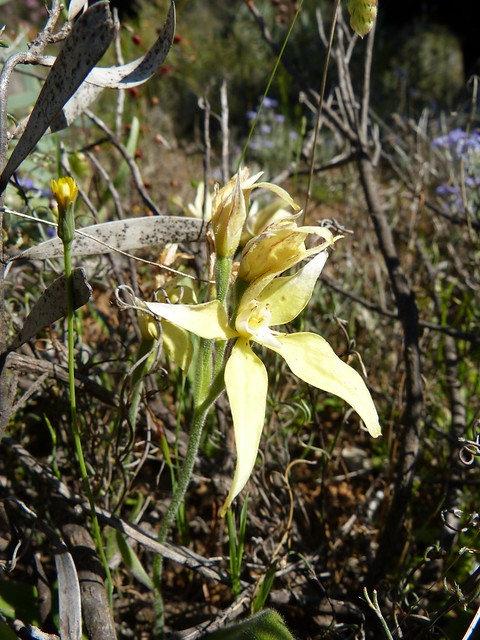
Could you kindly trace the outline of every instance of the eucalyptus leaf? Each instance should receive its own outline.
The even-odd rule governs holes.
[[[23,132],[0,177],[0,193],[4,190],[10,177],[33,148],[55,118],[108,48],[113,38],[114,28],[112,17],[107,3],[100,2],[91,6],[74,25],[51,69],[44,84]]]
[[[128,89],[142,84],[152,77],[166,58],[173,42],[175,31],[175,6],[172,0],[166,21],[156,41],[146,55],[124,65],[103,68],[97,67],[92,70],[87,77],[85,82],[65,105],[61,113],[51,125],[50,131],[54,132],[67,127],[94,101],[104,88],[119,89]]]
[[[134,87],[143,83],[151,77],[155,73],[166,58],[172,45],[175,32],[175,25],[176,21],[175,6],[172,0],[166,21],[155,43],[145,55],[124,65],[104,68],[97,67],[93,69],[87,78],[87,82],[94,85],[106,88],[125,89]]]
[[[52,324],[57,320],[67,314],[66,285],[66,279],[64,274],[53,282],[45,291],[41,296],[26,319],[22,328],[10,345],[8,350],[12,351],[16,349],[33,337],[44,328]],[[74,295],[74,307],[76,309],[84,305],[90,298],[92,290],[86,279],[85,269],[77,268],[72,271],[72,279]]]
[[[73,20],[84,8],[88,4],[88,0],[71,0],[69,4],[68,13],[68,17],[67,15],[69,21]]]
[[[55,562],[57,574],[59,605],[60,635],[62,640],[81,640],[82,636],[81,602],[80,587],[77,573],[73,559],[66,547],[62,546],[55,551]]]
[[[202,221],[196,218],[169,216],[148,216],[104,223],[75,230],[75,238],[72,245],[72,256],[79,256],[103,254],[112,252],[116,250],[127,251],[154,245],[163,246],[170,242],[191,242],[199,240],[202,229]],[[36,259],[44,260],[63,257],[63,246],[60,238],[52,238],[15,256],[12,260],[27,259],[31,260]]]

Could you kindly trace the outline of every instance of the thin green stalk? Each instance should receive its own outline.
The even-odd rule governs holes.
[[[79,188],[71,177],[61,178],[57,181],[52,180],[52,191],[57,202],[59,215],[57,233],[63,243],[64,255],[64,267],[66,282],[68,346],[68,364],[70,404],[72,428],[76,453],[85,492],[89,503],[91,514],[94,540],[105,571],[106,576],[108,596],[110,607],[113,603],[113,584],[102,542],[100,529],[96,513],[94,500],[90,485],[81,443],[76,404],[74,354],[74,323],[75,315],[72,270],[71,250],[75,232],[74,207],[75,199]]]
[[[299,4],[279,53],[273,69],[269,79],[257,113],[249,132],[248,136],[238,163],[237,170],[238,171],[243,162],[245,156],[252,136],[263,107],[264,100],[267,96],[276,74],[289,39],[303,4],[303,0],[300,0]]]
[[[226,308],[226,300],[229,289],[232,264],[231,258],[217,256],[215,277],[216,276],[217,298]],[[226,341],[217,341],[216,343],[215,362],[214,373],[217,374],[223,366],[225,350],[227,343]]]
[[[392,635],[386,622],[381,611],[378,601],[377,591],[373,589],[373,602],[370,597],[366,588],[364,588],[363,593],[369,607],[374,611],[378,618],[383,628],[387,640],[393,640]]]
[[[106,575],[108,597],[110,606],[113,604],[113,585],[111,575],[102,542],[100,529],[83,453],[77,415],[75,384],[74,353],[74,299],[72,277],[71,254],[71,244],[64,244],[64,256],[66,283],[67,307],[68,347],[68,363],[69,383],[70,403],[72,427],[76,454],[85,491],[89,503],[91,514],[93,531],[93,535]]]
[[[217,256],[217,259],[215,267],[215,275],[217,294],[217,298],[225,307],[226,298],[228,293],[232,262],[230,257]]]

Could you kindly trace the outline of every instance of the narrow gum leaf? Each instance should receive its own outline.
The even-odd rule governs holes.
[[[235,344],[225,370],[225,384],[233,418],[237,458],[235,473],[229,493],[221,511],[221,516],[224,516],[233,499],[241,492],[248,480],[254,467],[264,423],[268,381],[266,369],[262,362],[252,351],[247,338],[239,338]]]
[[[169,321],[173,324],[206,339],[215,339],[226,340],[237,335],[228,325],[228,321],[225,310],[219,301],[216,300],[211,302],[195,305],[188,305],[145,302],[146,307],[154,314]]]
[[[70,21],[74,19],[83,9],[87,4],[87,0],[71,0],[69,6],[67,19]]]
[[[309,302],[315,285],[328,257],[328,253],[324,251],[315,257],[293,276],[275,278],[262,292],[258,297],[258,303],[268,304],[271,315],[271,326],[286,324],[298,316]]]
[[[193,242],[199,239],[202,231],[202,221],[191,217],[183,217],[158,215],[112,221],[75,230],[75,237],[72,247],[72,256],[95,255],[117,251],[127,251],[154,245],[164,246],[171,242]],[[63,244],[59,238],[53,238],[32,247],[13,257],[12,260],[45,260],[63,256]]]
[[[370,394],[362,378],[356,371],[337,356],[326,340],[320,336],[312,333],[299,333],[275,336],[281,344],[281,348],[275,349],[285,360],[294,374],[309,384],[341,398],[353,407],[365,424],[371,436],[376,438],[381,435],[381,430],[376,409]]]

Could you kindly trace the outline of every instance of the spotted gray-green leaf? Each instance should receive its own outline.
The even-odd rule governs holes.
[[[30,313],[27,317],[21,330],[16,336],[10,345],[8,350],[12,351],[16,349],[39,333],[43,329],[67,314],[66,283],[65,275],[62,275],[53,282],[42,294]],[[74,308],[77,309],[84,305],[90,298],[92,291],[91,287],[87,281],[84,269],[77,268],[72,271],[72,278],[74,297]]]
[[[196,218],[169,216],[148,216],[104,223],[75,230],[75,238],[72,245],[72,256],[82,256],[108,253],[118,250],[127,252],[136,249],[155,245],[163,246],[171,242],[191,242],[199,240],[202,229],[202,221]],[[63,246],[60,238],[53,238],[15,256],[13,260],[24,259],[48,259],[59,258],[63,256]]]
[[[59,115],[51,125],[50,131],[54,132],[69,126],[96,98],[105,88],[118,89],[128,89],[142,84],[152,77],[167,57],[173,42],[175,31],[175,6],[172,0],[166,22],[160,31],[157,39],[146,55],[123,65],[111,67],[96,67],[91,71],[82,85],[63,108]]]
[[[60,636],[63,640],[81,640],[82,634],[81,601],[79,581],[76,569],[71,554],[67,551],[66,547],[63,546],[55,551],[55,563],[57,574],[59,606]]]
[[[8,161],[6,166],[0,177],[0,193],[4,190],[12,174],[31,151],[65,104],[75,92],[95,65],[107,50],[113,38],[114,28],[112,17],[107,2],[100,2],[91,6],[74,25],[51,69],[43,86],[22,134]]]

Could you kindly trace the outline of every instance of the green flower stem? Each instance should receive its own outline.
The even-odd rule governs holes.
[[[173,496],[161,524],[157,538],[159,543],[164,543],[173,522],[182,503],[190,481],[197,455],[205,422],[211,407],[224,388],[224,367],[223,358],[226,342],[218,343],[215,358],[215,375],[212,381],[212,358],[214,347],[214,341],[202,339],[200,343],[199,356],[197,371],[193,420],[188,440],[187,450],[183,465],[174,487]],[[154,560],[153,573],[152,577],[155,591],[155,632],[157,637],[163,637],[164,617],[163,600],[161,594],[161,583],[163,564],[163,559],[161,555],[157,555]],[[224,306],[228,292],[232,262],[231,258],[217,256],[216,271],[216,277],[217,299],[221,301]]]
[[[232,265],[232,259],[228,257],[221,257],[217,256],[216,269],[215,274],[216,278],[217,298],[223,305],[226,309],[226,299],[229,288]],[[215,364],[214,370],[215,376],[221,369],[224,362],[224,357],[227,341],[216,341]]]
[[[225,307],[225,303],[229,287],[230,277],[232,265],[232,261],[230,257],[217,256],[215,268],[215,274],[217,293],[217,298]]]
[[[211,407],[224,388],[224,367],[211,379],[211,359],[213,344],[211,340],[201,340],[200,344],[200,349],[195,398],[195,407],[184,462],[176,483],[174,494],[162,521],[157,538],[158,542],[164,543],[179,508],[182,503],[190,481],[197,455],[205,422]],[[153,573],[152,578],[155,590],[155,629],[156,637],[163,637],[164,618],[163,603],[161,592],[161,581],[163,565],[163,556],[157,555],[154,560]]]
[[[77,415],[75,384],[74,355],[74,297],[72,275],[71,252],[71,241],[64,241],[64,266],[66,281],[67,311],[68,345],[68,365],[71,418],[75,449],[85,492],[89,503],[92,521],[93,535],[106,575],[108,598],[111,607],[113,603],[113,584],[102,542],[100,529],[83,453]],[[69,213],[73,217],[73,210]]]

